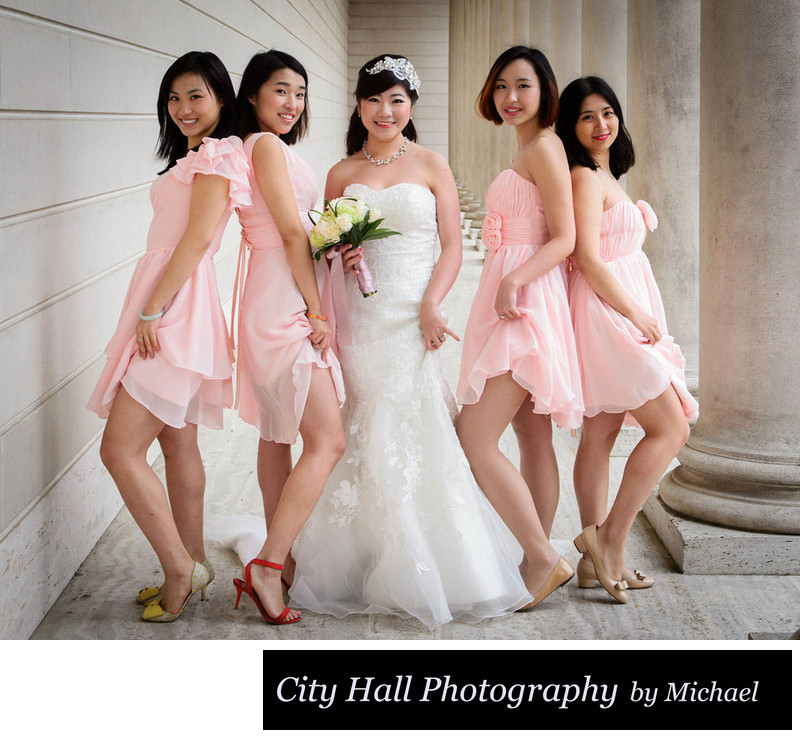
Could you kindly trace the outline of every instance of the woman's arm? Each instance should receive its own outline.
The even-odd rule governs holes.
[[[426,347],[430,349],[438,349],[442,344],[444,335],[448,334],[460,341],[459,336],[448,328],[440,312],[439,306],[455,282],[461,266],[463,250],[458,193],[450,167],[445,158],[434,152],[425,152],[427,163],[426,179],[432,192],[436,198],[436,212],[441,251],[423,298],[420,311],[421,326]]]
[[[227,206],[229,195],[229,180],[219,175],[208,175],[196,174],[193,184],[187,228],[171,255],[166,268],[142,312],[148,316],[158,314],[173,297],[196,269],[211,243]],[[160,321],[156,320],[138,322],[136,330],[138,350],[142,358],[152,358],[159,349],[157,330]]]
[[[585,167],[578,167],[572,172],[573,194],[577,236],[575,249],[572,258],[575,267],[579,270],[590,287],[598,296],[633,323],[644,335],[648,342],[657,343],[663,336],[655,319],[639,307],[628,292],[623,287],[600,256],[600,232],[604,203],[604,194],[596,173]]]
[[[533,256],[506,276],[499,285],[494,308],[499,315],[505,314],[506,318],[522,317],[516,308],[516,292],[518,288],[536,279],[553,269],[572,253],[575,241],[575,227],[572,209],[572,191],[567,160],[561,141],[545,132],[538,141],[523,153],[520,163],[528,173],[528,178],[535,182],[543,204],[545,218],[551,239],[539,248]]]
[[[321,302],[307,233],[301,222],[292,188],[285,157],[280,140],[273,135],[264,135],[257,140],[253,148],[253,166],[259,188],[280,233],[294,279],[310,313],[321,314]],[[309,318],[313,333],[310,337],[315,346],[325,354],[330,343],[330,330],[325,321]]]

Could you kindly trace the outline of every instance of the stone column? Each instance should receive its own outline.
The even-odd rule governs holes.
[[[659,217],[660,227],[646,238],[645,248],[664,299],[669,329],[681,348],[687,363],[686,372],[689,389],[696,394],[698,389],[698,339],[699,329],[698,282],[699,256],[700,56],[700,0],[629,0],[627,31],[628,107],[624,111],[636,152],[636,164],[627,175],[627,190],[633,200],[644,199],[652,205]]]
[[[676,517],[660,533],[683,570],[707,573],[800,573],[800,392],[797,387],[800,358],[797,324],[800,306],[797,205],[800,200],[800,54],[800,4],[791,0],[736,0],[703,0],[701,21],[700,278],[700,418],[685,449],[679,455],[680,465],[660,482],[660,499],[673,511],[704,524]]]
[[[456,134],[456,126],[460,126],[466,107],[464,97],[465,88],[464,77],[464,70],[466,59],[466,20],[464,2],[450,2],[449,30],[449,69],[448,120],[448,140],[449,162],[455,176],[463,181],[464,175],[462,156],[462,147],[463,137]]]
[[[617,95],[624,111],[626,110],[627,64],[626,40],[627,32],[627,0],[583,0],[581,12],[581,27],[582,75],[593,75],[603,77],[611,86]]]
[[[581,10],[582,0],[558,0],[551,4],[550,52],[548,56],[556,76],[560,92],[571,81],[581,76]]]

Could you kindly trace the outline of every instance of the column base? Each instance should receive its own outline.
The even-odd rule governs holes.
[[[746,531],[716,526],[683,517],[665,504],[656,491],[648,499],[643,508],[643,512],[680,570],[685,574],[770,575],[800,575],[800,536]]]
[[[779,632],[775,633],[767,632],[753,632],[748,634],[748,640],[800,640],[800,636],[798,636],[799,631],[795,633],[789,632]]]

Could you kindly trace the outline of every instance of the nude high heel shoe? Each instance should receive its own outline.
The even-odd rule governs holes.
[[[529,610],[539,604],[554,591],[568,583],[573,577],[575,572],[572,566],[565,558],[561,557],[544,583],[535,594],[533,600],[529,603],[518,609],[517,612],[521,612]]]
[[[574,543],[579,552],[588,554],[592,561],[597,577],[604,589],[620,603],[626,604],[629,599],[625,590],[628,586],[626,582],[612,580],[608,574],[602,561],[599,545],[597,539],[597,525],[591,525],[586,528],[574,539]]]
[[[598,581],[594,567],[590,560],[581,558],[578,563],[577,570],[578,582],[578,586],[582,588],[593,588]],[[653,586],[655,582],[654,578],[647,575],[635,569],[632,576],[625,576],[623,570],[623,581],[626,583],[629,590],[640,589],[645,589]]]

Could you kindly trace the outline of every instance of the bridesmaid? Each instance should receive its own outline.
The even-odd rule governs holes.
[[[549,127],[555,119],[558,101],[557,85],[549,62],[539,50],[519,45],[502,53],[493,64],[476,103],[480,114],[497,125],[508,124],[516,132],[518,151],[510,167],[499,174],[488,191],[486,201],[489,212],[483,227],[483,241],[489,249],[467,324],[457,396],[463,405],[457,430],[477,482],[526,552],[520,569],[536,605],[574,575],[571,565],[554,550],[548,539],[559,498],[559,474],[552,442],[551,416],[560,426],[579,427],[583,406],[562,263],[574,247],[574,227],[568,165],[562,144]],[[520,444],[521,474],[499,449],[498,441],[509,423],[513,424]]]
[[[156,552],[164,573],[163,586],[143,589],[138,600],[148,603],[142,618],[155,623],[175,620],[196,591],[204,590],[213,577],[203,546],[203,503],[205,475],[197,444],[197,423],[221,429],[223,408],[232,406],[232,357],[212,259],[234,207],[250,204],[247,163],[235,131],[235,94],[226,68],[213,53],[193,51],[177,59],[166,72],[159,91],[157,107],[160,130],[158,155],[168,163],[151,187],[150,196],[154,211],[145,253],[134,272],[116,332],[105,350],[109,359],[87,407],[108,420],[100,447],[101,459],[110,472],[127,507]],[[163,486],[145,458],[147,450],[156,438],[164,452],[169,502]]]
[[[290,556],[291,546],[317,501],[334,466],[344,452],[345,442],[339,411],[344,395],[340,366],[330,346],[331,333],[320,297],[325,268],[315,267],[307,234],[311,224],[307,215],[317,201],[316,180],[310,167],[289,148],[304,136],[308,127],[307,72],[293,56],[273,50],[256,54],[245,68],[237,99],[241,133],[249,167],[254,206],[238,211],[243,230],[241,265],[246,247],[251,253],[239,318],[238,401],[240,416],[260,429],[257,469],[269,535],[257,558],[247,564],[244,580],[236,579],[237,605],[242,592],[250,595],[267,621],[278,625],[300,621],[299,612],[284,607],[281,583],[287,588],[292,584],[294,563]],[[303,453],[292,470],[291,447],[300,432],[303,439]],[[291,569],[280,575],[287,561]]]
[[[649,205],[641,200],[634,205],[617,180],[634,164],[634,149],[616,95],[606,82],[594,76],[570,82],[561,97],[556,129],[563,142],[571,168],[577,239],[572,261],[575,268],[570,274],[569,298],[582,377],[586,412],[574,469],[574,484],[584,530],[574,541],[584,556],[577,568],[581,587],[594,587],[596,578],[617,601],[627,602],[627,590],[651,587],[655,580],[623,566],[624,545],[635,516],[689,436],[688,422],[697,418],[698,406],[686,387],[683,356],[667,330],[663,304],[648,261],[641,248],[647,229],[654,230],[658,220]],[[608,513],[609,455],[623,423],[642,427],[646,434],[629,456],[615,501]]]

